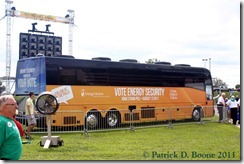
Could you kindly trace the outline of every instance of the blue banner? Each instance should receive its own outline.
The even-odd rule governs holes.
[[[23,59],[19,60],[17,64],[16,77],[15,94],[27,94],[31,91],[32,91],[36,94],[38,94],[44,91],[46,91],[46,72],[45,61],[45,57],[37,57],[35,58],[31,58]]]

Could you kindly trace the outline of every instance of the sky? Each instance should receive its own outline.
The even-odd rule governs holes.
[[[213,78],[218,78],[224,81],[229,87],[234,88],[236,84],[240,84],[241,57],[240,52],[240,1],[236,0],[78,0],[68,0],[64,1],[56,0],[13,0],[13,5],[17,10],[27,12],[64,17],[67,13],[68,8],[74,10],[73,46],[73,57],[81,59],[91,59],[94,57],[109,57],[113,61],[118,61],[122,59],[135,59],[142,64],[149,59],[155,59],[162,61],[171,62],[172,65],[179,64],[189,64],[193,67],[205,67],[211,71]],[[56,36],[61,36],[63,41],[62,51],[63,55],[68,55],[68,45],[69,25],[65,24],[35,20],[15,17],[11,19],[11,45],[12,49],[11,62],[11,76],[15,77],[16,65],[19,55],[19,34],[22,32],[27,33],[32,27],[32,23],[37,22],[36,28],[41,31],[45,31],[45,24],[51,24],[50,31],[55,33]],[[6,76],[6,19],[4,18],[0,22],[0,77]],[[5,0],[0,1],[0,18],[5,16]],[[202,60],[207,58],[207,62]]]

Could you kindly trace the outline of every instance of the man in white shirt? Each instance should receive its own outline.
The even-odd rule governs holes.
[[[217,107],[219,114],[219,122],[220,124],[223,120],[223,108],[226,106],[225,101],[226,94],[224,93],[222,93],[220,97],[218,99],[217,103]]]

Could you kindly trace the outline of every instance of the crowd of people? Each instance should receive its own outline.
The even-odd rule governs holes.
[[[227,98],[225,93],[220,94],[214,98],[217,99],[217,107],[219,115],[219,123],[224,122],[228,122],[234,124],[232,125],[240,124],[240,99],[238,95],[236,95],[236,97],[233,95],[231,95],[229,99]]]

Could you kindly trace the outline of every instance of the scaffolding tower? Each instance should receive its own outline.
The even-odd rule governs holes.
[[[7,29],[6,30],[6,93],[9,94],[10,92],[10,83],[11,63],[12,50],[11,45],[11,17],[18,17],[22,18],[38,20],[45,21],[55,22],[60,23],[69,24],[68,41],[68,51],[69,55],[73,55],[73,38],[74,18],[74,10],[68,10],[67,9],[68,13],[65,17],[61,17],[49,15],[47,15],[32,13],[21,11],[16,10],[16,9],[13,5],[13,1],[11,0],[6,0],[5,3],[5,9],[6,25]]]

